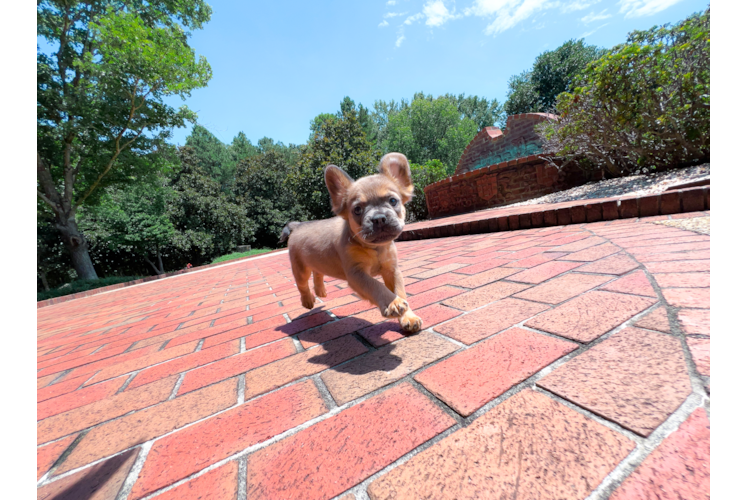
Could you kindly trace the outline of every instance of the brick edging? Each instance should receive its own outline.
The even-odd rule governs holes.
[[[218,266],[254,258],[260,255],[266,255],[286,250],[286,248],[277,249],[261,254],[233,259],[228,260],[217,263],[204,265],[165,273],[160,275],[150,276],[135,280],[116,284],[76,293],[39,301],[37,301],[37,309],[68,301],[95,295],[117,289],[157,280]]]
[[[477,220],[454,223],[441,223],[437,218],[432,226],[418,229],[407,230],[407,225],[397,241],[407,241],[473,234],[593,222],[703,211],[710,209],[710,185],[669,191],[654,195],[626,196],[588,200],[579,200],[578,204],[553,209],[557,204],[549,204],[550,208],[542,210],[543,205],[529,205],[527,212],[501,216],[501,209],[496,210],[496,214]],[[460,217],[466,214],[454,216]]]

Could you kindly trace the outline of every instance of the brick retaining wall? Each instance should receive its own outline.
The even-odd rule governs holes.
[[[528,200],[581,185],[588,181],[583,172],[568,167],[561,171],[551,166],[537,155],[529,156],[492,165],[451,177],[425,187],[424,190],[430,219],[434,218],[464,213]]]
[[[508,116],[504,132],[497,127],[486,127],[479,132],[466,147],[459,161],[455,171],[456,175],[465,173],[495,164],[506,162],[513,159],[529,156],[540,151],[540,138],[533,128],[544,121],[557,119],[556,115],[545,113],[526,113]]]

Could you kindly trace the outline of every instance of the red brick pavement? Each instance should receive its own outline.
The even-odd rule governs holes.
[[[115,499],[360,498],[603,498],[709,498],[709,237],[654,223],[645,218],[610,221],[398,242],[411,307],[423,318],[425,330],[410,336],[354,294],[345,281],[327,279],[328,296],[312,311],[302,310],[286,253],[278,253],[38,308],[38,497]]]

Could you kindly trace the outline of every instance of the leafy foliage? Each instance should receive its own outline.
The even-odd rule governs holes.
[[[259,153],[263,150],[260,146],[254,146],[243,132],[239,132],[229,145],[226,145],[204,127],[196,124],[191,133],[186,139],[185,144],[193,149],[198,162],[203,170],[207,172],[212,178],[220,183],[223,191],[228,193],[232,191],[236,178],[238,163]],[[274,146],[272,139],[265,138],[265,145],[269,141],[270,145]]]
[[[301,146],[292,144],[286,145],[282,142],[275,142],[272,138],[264,137],[258,141],[258,146],[257,146],[259,153],[265,153],[271,151],[277,152],[284,160],[289,165],[295,165],[299,158],[301,153]]]
[[[254,146],[244,133],[240,131],[229,146],[230,157],[232,164],[236,167],[240,162],[260,153],[259,147]]]
[[[152,170],[158,162],[155,153],[156,147],[169,137],[173,127],[183,126],[186,120],[193,120],[196,115],[184,106],[176,109],[166,104],[163,99],[173,96],[189,97],[191,90],[207,85],[212,71],[204,57],[197,58],[187,43],[189,30],[201,28],[211,15],[211,8],[202,0],[140,2],[131,0],[117,1],[73,2],[65,0],[41,0],[37,6],[38,34],[58,51],[49,54],[37,51],[37,163],[38,197],[45,202],[55,216],[55,226],[60,231],[79,276],[83,278],[97,278],[88,254],[85,237],[78,230],[75,220],[76,210],[84,204],[96,204],[101,189],[109,185],[130,181],[134,175]]]
[[[180,147],[178,152],[181,163],[181,167],[172,181],[174,196],[168,207],[169,217],[176,230],[173,240],[173,244],[186,260],[194,265],[198,265],[215,257],[229,252],[239,245],[253,243],[256,224],[246,217],[246,210],[232,201],[227,193],[222,192],[220,184],[209,176],[201,166],[191,147]]]
[[[367,139],[365,132],[358,120],[355,112],[350,111],[339,117],[329,118],[323,121],[313,140],[301,147],[301,155],[295,168],[291,170],[285,184],[286,189],[290,189],[301,208],[306,219],[323,219],[332,216],[328,192],[324,180],[324,168],[329,164],[334,164],[346,171],[354,179],[375,173],[381,154],[375,150]]]
[[[96,261],[103,265],[116,255],[134,254],[145,260],[156,274],[164,274],[163,256],[169,254],[169,246],[175,234],[175,229],[169,218],[167,211],[167,203],[172,194],[170,190],[156,183],[142,182],[119,189],[108,189],[100,204],[83,210],[81,214],[80,228],[86,233],[92,244],[91,251]]]
[[[411,161],[420,164],[436,158],[445,164],[449,173],[453,173],[465,147],[475,135],[478,127],[473,120],[461,114],[452,100],[443,96],[435,99],[429,95],[417,94],[410,104],[404,103],[398,111],[390,113],[386,126],[385,150],[401,152]]]
[[[291,171],[292,166],[288,164],[279,150],[271,148],[263,152],[242,161],[238,166],[235,192],[237,201],[246,211],[247,216],[258,226],[254,235],[257,245],[273,248],[277,246],[279,234],[286,223],[292,220],[305,220],[305,215],[292,192],[285,188],[284,184]]]
[[[562,116],[558,123],[548,123],[543,127],[544,150],[562,167],[576,160],[584,167],[603,170],[612,176],[703,162],[709,159],[710,141],[710,15],[708,10],[692,16],[674,26],[667,25],[630,33],[626,43],[614,47],[609,54],[586,67],[573,91],[559,95],[558,104]]]
[[[499,125],[502,128],[507,116],[503,112],[502,107],[496,99],[489,101],[485,98],[480,98],[477,96],[465,96],[464,93],[457,96],[450,94],[445,94],[445,97],[455,104],[462,118],[470,118],[477,126],[476,133],[486,127]]]
[[[447,169],[443,163],[439,160],[431,160],[422,165],[411,163],[411,176],[414,186],[413,198],[407,206],[407,221],[412,222],[428,219],[428,210],[424,191],[424,187],[448,177]]]
[[[507,115],[511,115],[532,112],[553,112],[557,96],[563,92],[570,90],[574,78],[591,62],[603,56],[608,50],[591,45],[586,45],[583,40],[569,40],[556,49],[544,52],[536,57],[531,71],[526,71],[511,77],[509,83],[509,91],[503,108]]]
[[[539,104],[540,98],[539,94],[531,80],[532,75],[532,71],[524,71],[518,75],[511,76],[508,85],[509,89],[507,95],[507,99],[503,105],[506,114],[510,115],[533,112],[541,112],[543,111]]]
[[[361,104],[356,105],[355,101],[346,95],[340,104],[340,109],[336,114],[326,113],[321,113],[314,118],[310,123],[310,136],[309,141],[314,140],[315,135],[321,133],[321,125],[329,119],[342,119],[344,115],[351,113],[355,114],[356,118],[363,129],[367,139],[370,142],[375,142],[379,131],[373,115],[368,109]]]
[[[44,205],[38,203],[37,214],[37,290],[48,290],[70,281],[76,277],[69,254],[65,249],[59,233],[54,226],[54,217]]]
[[[57,288],[37,293],[37,301],[47,300],[48,299],[72,294],[112,285],[136,280],[142,278],[142,276],[114,276],[99,279],[87,280],[76,280],[65,284]]]
[[[212,178],[220,183],[224,189],[233,178],[232,163],[229,148],[203,126],[195,124],[190,135],[185,139],[185,145],[191,147],[198,162],[203,170]]]

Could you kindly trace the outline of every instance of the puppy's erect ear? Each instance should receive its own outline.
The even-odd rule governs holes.
[[[414,188],[412,182],[410,168],[407,158],[402,153],[389,153],[382,157],[379,164],[379,172],[393,179],[399,185],[403,204],[411,200]]]
[[[328,165],[324,172],[326,185],[331,197],[332,211],[338,216],[345,206],[347,191],[354,181],[345,171],[334,165]]]

